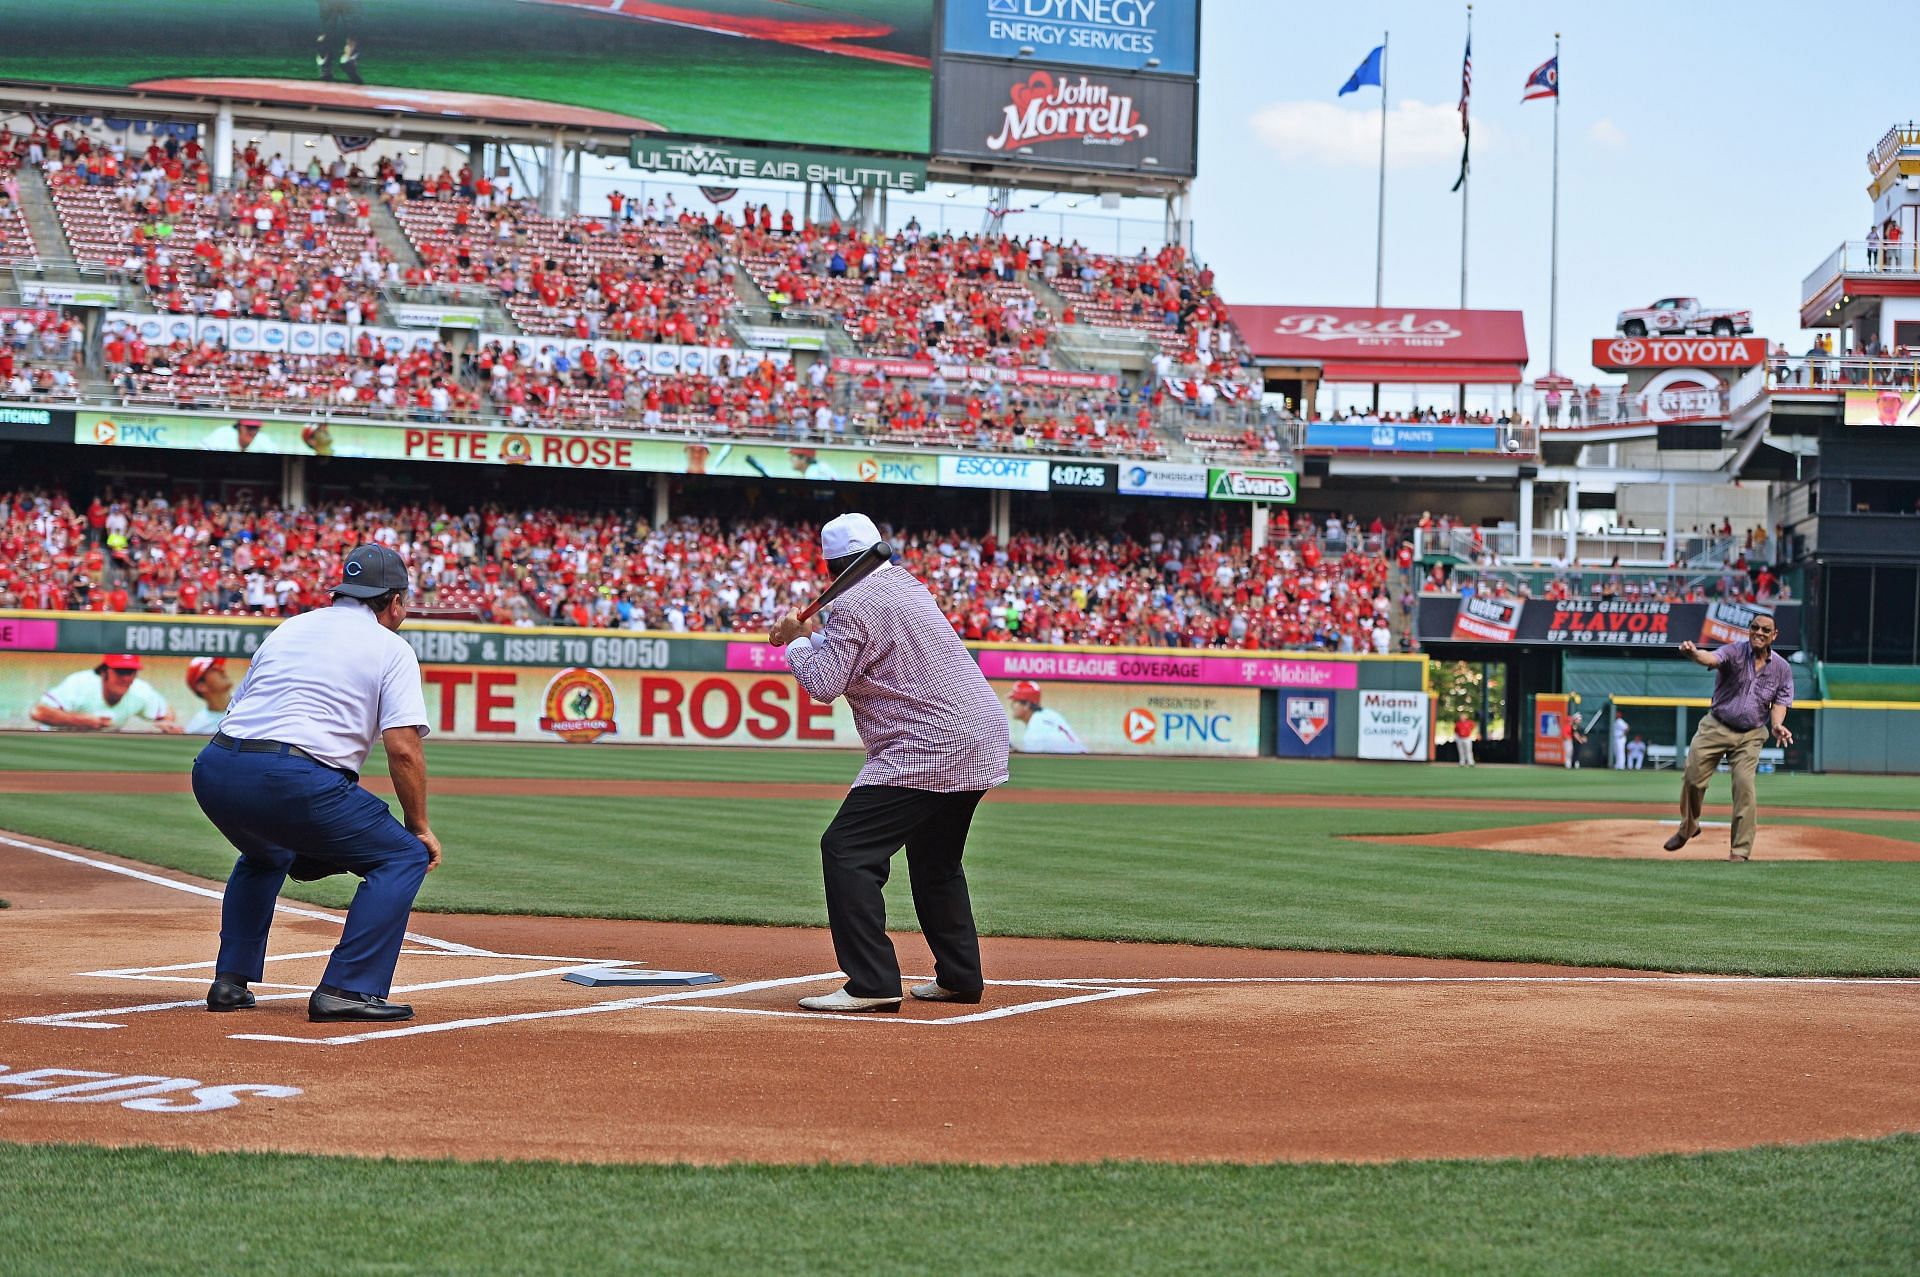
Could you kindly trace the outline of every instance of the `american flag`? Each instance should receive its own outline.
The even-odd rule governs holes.
[[[1472,77],[1471,48],[1471,36],[1469,31],[1463,60],[1461,94],[1458,105],[1463,135],[1463,151],[1459,176],[1452,189],[1458,192],[1466,180],[1469,169],[1470,137],[1469,109]]]

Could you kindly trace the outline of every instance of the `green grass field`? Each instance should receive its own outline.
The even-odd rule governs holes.
[[[8,1272],[560,1272],[635,1269],[674,1273],[795,1272],[1907,1272],[1920,1262],[1920,1137],[1685,1157],[1392,1164],[1388,1166],[677,1167],[457,1164],[0,1146],[0,1175],[15,1186],[0,1231]],[[1381,805],[1381,796],[1569,800],[1598,817],[1620,801],[1671,802],[1674,775],[1356,764],[1016,758],[1013,785],[1026,790],[1340,794],[1352,805],[1319,811],[989,802],[981,811],[967,861],[986,932],[1391,952],[1758,974],[1920,974],[1913,910],[1920,864],[1607,861],[1356,843],[1343,836],[1413,834],[1560,818]],[[449,860],[427,883],[421,908],[815,925],[823,921],[815,841],[834,807],[830,800],[543,798],[440,795],[432,808]],[[435,775],[847,783],[858,766],[851,753],[429,744]],[[0,826],[219,878],[233,858],[187,796],[116,795],[106,781],[94,795],[0,794]],[[1920,841],[1909,779],[1785,775],[1762,777],[1763,837],[1770,804],[1832,813],[1794,819]],[[0,770],[186,771],[194,741],[0,736]],[[347,900],[339,879],[289,893],[331,906]],[[139,1205],[113,1211],[74,1209],[106,1198]],[[892,900],[896,922],[911,919],[904,891]]]

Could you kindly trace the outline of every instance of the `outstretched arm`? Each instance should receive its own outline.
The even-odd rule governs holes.
[[[1682,655],[1698,664],[1708,667],[1717,667],[1721,662],[1718,651],[1709,651],[1699,648],[1693,641],[1683,641],[1679,649]]]
[[[410,726],[387,728],[381,735],[388,759],[389,773],[401,805],[405,827],[422,841],[429,853],[428,871],[440,864],[442,852],[437,838],[430,829],[427,818],[426,764],[419,730]]]

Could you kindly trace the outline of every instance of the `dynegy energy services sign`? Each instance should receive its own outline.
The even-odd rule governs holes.
[[[1007,59],[1026,57],[1039,62],[1184,76],[1197,74],[1198,0],[946,0],[943,30],[944,52]]]

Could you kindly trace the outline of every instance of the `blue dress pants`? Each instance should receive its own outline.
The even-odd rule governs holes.
[[[215,969],[255,981],[261,980],[276,897],[291,867],[301,879],[346,872],[362,877],[322,982],[353,993],[387,996],[413,903],[430,860],[425,845],[394,818],[384,801],[359,786],[354,776],[291,753],[241,752],[216,741],[208,744],[197,757],[192,772],[193,791],[202,811],[239,852],[223,898],[220,950]]]

